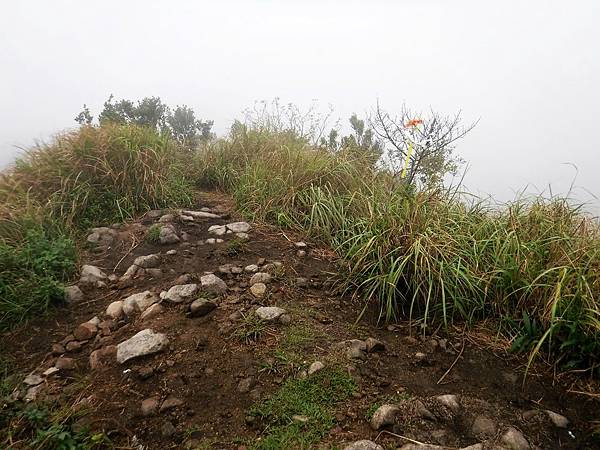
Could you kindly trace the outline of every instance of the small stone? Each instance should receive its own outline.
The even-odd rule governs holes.
[[[346,352],[346,356],[350,359],[366,360],[367,358],[365,352],[358,347],[356,346],[352,346],[348,348]]]
[[[117,347],[113,345],[110,345],[97,350],[96,350],[91,353],[89,358],[90,368],[93,370],[99,370],[108,367],[112,365],[115,359],[117,352]]]
[[[444,395],[438,396],[435,398],[443,405],[449,408],[452,412],[456,414],[460,411],[460,405],[458,401],[458,399],[456,395],[448,394]]]
[[[222,294],[226,292],[227,286],[225,282],[214,274],[208,274],[201,277],[200,281],[203,291],[210,293],[218,294]]]
[[[550,410],[545,410],[545,412],[548,416],[554,425],[559,428],[567,428],[569,424],[569,420],[564,416],[554,412]]]
[[[291,418],[293,422],[300,423],[308,423],[310,419],[308,416],[302,415],[293,415]]]
[[[494,421],[487,417],[480,415],[475,418],[475,419],[471,428],[473,435],[479,438],[489,438],[493,437],[496,433],[496,425]]]
[[[386,404],[381,406],[376,410],[371,419],[370,423],[372,430],[378,430],[386,426],[395,424],[396,416],[400,411],[399,408],[394,405]]]
[[[366,351],[369,353],[377,352],[381,352],[385,351],[385,347],[386,348],[384,343],[372,337],[370,337],[365,340],[366,347]]]
[[[123,309],[123,301],[116,301],[109,304],[106,310],[106,315],[110,317],[115,320],[117,320],[121,318],[124,314]]]
[[[93,284],[97,285],[98,283],[103,281],[107,279],[107,277],[105,273],[97,267],[92,265],[83,265],[81,269],[80,278],[80,282],[84,283]]]
[[[65,302],[68,304],[74,304],[78,303],[82,301],[84,297],[83,293],[79,287],[75,285],[71,286],[64,287],[65,295]]]
[[[299,250],[296,252],[296,256],[300,257],[301,258],[305,257],[307,253],[306,252],[305,250]]]
[[[254,273],[258,272],[259,268],[259,266],[255,264],[251,264],[244,267],[244,271],[247,273]]]
[[[142,401],[141,406],[141,410],[142,416],[147,417],[155,415],[158,410],[159,405],[159,401],[157,398],[153,397],[152,398],[148,398]]]
[[[307,244],[305,242],[299,241],[297,242],[294,243],[294,244],[296,248],[302,249],[307,247]]]
[[[56,343],[52,345],[52,347],[51,351],[53,355],[57,356],[62,354],[66,351],[63,345]]]
[[[286,314],[286,310],[278,307],[260,307],[256,309],[255,313],[258,318],[265,321],[272,322],[277,321],[281,316]]]
[[[243,379],[238,383],[237,391],[241,393],[246,393],[250,391],[254,384],[254,380],[252,377],[248,377]]]
[[[55,365],[56,368],[62,371],[66,371],[75,369],[75,363],[74,359],[66,357],[61,357],[56,360]]]
[[[209,300],[201,298],[202,299],[198,299],[191,303],[190,308],[190,317],[201,317],[206,315],[215,309],[216,309],[217,305]]]
[[[82,341],[91,339],[96,336],[98,330],[96,326],[90,323],[86,322],[87,323],[80,324],[73,332],[75,339]]]
[[[149,254],[151,255],[139,256],[134,260],[133,264],[139,267],[146,269],[151,268],[155,268],[159,266],[161,262],[160,254]]]
[[[250,237],[248,233],[240,232],[239,233],[235,233],[236,238],[242,241],[246,241],[250,239]]]
[[[251,225],[246,222],[233,222],[235,223],[230,223],[226,225],[226,228],[230,231],[234,233],[246,233],[251,230]]]
[[[123,301],[123,310],[126,315],[130,316],[137,312],[143,312],[149,307],[153,304],[158,302],[159,298],[156,294],[148,290],[143,292],[131,295]]]
[[[75,352],[79,351],[82,347],[82,344],[78,341],[73,340],[73,341],[68,342],[65,347],[68,352]]]
[[[265,284],[263,283],[254,283],[250,288],[250,290],[254,297],[259,298],[263,298],[266,294],[267,288]]]
[[[384,448],[380,445],[375,443],[375,442],[368,440],[361,440],[352,443],[345,447],[344,446],[344,450],[384,450]]]
[[[23,383],[29,386],[36,386],[40,384],[44,381],[42,377],[36,374],[29,374],[23,381]]]
[[[175,220],[175,216],[172,214],[166,214],[162,216],[161,216],[159,220],[157,220],[161,223],[169,223],[174,221]]]
[[[176,434],[176,430],[174,426],[171,421],[167,421],[162,425],[161,429],[161,433],[163,438],[169,438],[175,435]]]
[[[309,367],[306,374],[311,375],[325,368],[325,365],[320,361],[314,361]]]
[[[181,399],[174,397],[171,396],[164,400],[164,401],[161,405],[159,411],[161,413],[168,410],[176,408],[183,405],[184,403]]]
[[[173,249],[166,251],[166,253],[167,255],[172,256],[177,255],[177,250]]]
[[[39,385],[30,387],[27,391],[24,398],[25,401],[30,402],[35,400],[44,387],[45,386],[41,384]]]
[[[511,426],[502,436],[501,439],[502,443],[506,446],[511,450],[529,450],[530,446],[529,444],[521,432]]]
[[[226,234],[227,230],[226,226],[222,225],[213,225],[208,228],[208,232],[215,235],[220,236]]]
[[[166,300],[170,301],[174,303],[180,303],[186,301],[191,301],[193,297],[197,294],[198,290],[198,284],[185,284],[183,285],[177,285],[170,288],[165,294],[162,298]]]
[[[48,377],[60,371],[57,367],[51,367],[49,368],[43,372],[43,375],[47,377]]]
[[[180,239],[176,232],[175,227],[169,224],[161,227],[159,234],[159,242],[164,245],[176,244],[180,242]]]
[[[145,310],[140,316],[141,320],[148,320],[152,318],[156,317],[160,315],[164,312],[164,309],[160,303],[155,303]]]
[[[131,359],[159,352],[168,346],[168,338],[163,333],[155,333],[150,329],[146,329],[141,331],[129,339],[117,345],[117,361],[121,364]]]
[[[219,219],[220,217],[219,215],[206,211],[197,211],[185,210],[184,209],[183,214],[190,216],[191,216],[195,219]]]
[[[262,283],[265,284],[270,282],[272,278],[271,274],[263,272],[258,272],[253,275],[250,279],[249,283],[251,286],[258,283]]]
[[[297,287],[304,287],[308,286],[309,282],[310,281],[306,278],[301,277],[297,277],[294,282]]]

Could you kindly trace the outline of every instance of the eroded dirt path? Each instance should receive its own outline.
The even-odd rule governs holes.
[[[570,393],[543,375],[531,375],[522,388],[523,361],[494,353],[457,334],[418,335],[406,325],[378,326],[368,316],[354,324],[363,305],[333,293],[331,280],[337,269],[329,251],[305,243],[304,237],[251,223],[251,229],[214,227],[238,222],[228,197],[205,193],[196,208],[199,213],[151,212],[137,222],[100,230],[93,239],[99,244],[86,254],[82,263],[100,268],[104,275],[91,273],[79,285],[84,296],[52,317],[2,336],[4,351],[23,375],[34,374],[13,396],[60,402],[85,411],[80,424],[105,433],[119,448],[234,448],[466,448],[596,448],[589,431],[591,421],[598,418],[600,403],[587,396]],[[149,352],[121,363],[123,343],[145,329],[165,339],[136,346],[133,351]],[[129,269],[140,256],[159,255],[140,263],[147,267]],[[120,302],[128,298],[128,314],[119,312]],[[178,298],[172,286],[188,286]],[[129,296],[148,291],[138,303]],[[105,314],[112,303],[112,318]],[[214,274],[222,283],[205,275]]]

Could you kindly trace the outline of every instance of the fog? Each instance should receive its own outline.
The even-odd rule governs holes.
[[[354,112],[364,116],[379,100],[388,111],[398,110],[403,103],[418,110],[432,109],[448,115],[461,109],[465,122],[480,120],[476,128],[458,144],[457,151],[469,164],[464,184],[474,192],[491,194],[501,200],[511,199],[517,191],[566,193],[574,180],[572,196],[597,208],[600,188],[597,122],[600,117],[600,3],[596,0],[568,2],[542,0],[493,2],[428,0],[416,1],[171,1],[32,1],[4,2],[0,11],[0,166],[12,161],[20,148],[75,125],[73,119],[85,102],[96,115],[107,97],[137,99],[146,96],[160,96],[169,105],[188,104],[201,118],[214,120],[217,133],[224,133],[240,112],[256,100],[277,98],[304,106],[314,100],[335,106],[335,115],[345,120]]]

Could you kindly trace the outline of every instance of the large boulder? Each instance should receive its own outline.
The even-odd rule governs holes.
[[[144,329],[129,339],[118,344],[116,353],[117,361],[121,364],[138,357],[154,354],[159,352],[166,348],[169,342],[167,336],[161,333],[156,333],[150,329]]]

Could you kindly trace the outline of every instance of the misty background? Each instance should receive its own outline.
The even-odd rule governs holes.
[[[169,105],[186,104],[194,109],[198,118],[214,120],[214,131],[221,134],[257,100],[279,98],[305,107],[316,99],[324,110],[330,103],[343,124],[354,111],[363,118],[379,101],[388,112],[398,111],[404,102],[412,109],[452,114],[461,109],[465,124],[480,119],[478,126],[458,144],[457,152],[469,165],[464,183],[471,191],[503,200],[512,199],[517,191],[566,193],[574,180],[573,198],[590,203],[589,209],[598,213],[600,192],[599,161],[596,123],[600,115],[600,30],[600,3],[596,0],[565,2],[543,0],[494,2],[426,0],[422,1],[148,1],[33,1],[5,2],[0,9],[0,167],[9,164],[22,148],[30,147],[36,139],[47,139],[54,133],[76,126],[74,118],[85,102],[96,117],[108,95],[134,100],[156,95]]]

